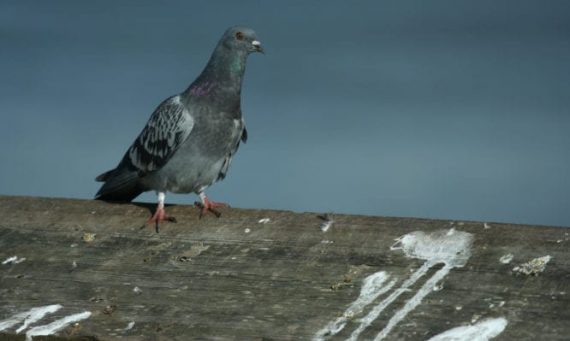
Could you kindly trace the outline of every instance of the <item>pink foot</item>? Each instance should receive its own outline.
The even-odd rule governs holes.
[[[200,197],[202,201],[202,203],[197,203],[195,204],[201,208],[201,209],[199,217],[201,218],[201,217],[209,211],[217,217],[221,217],[221,213],[215,208],[220,207],[228,207],[229,205],[225,203],[219,202],[210,201],[206,196],[205,194],[200,194]]]
[[[147,224],[155,223],[156,230],[157,234],[159,232],[160,224],[162,221],[176,222],[176,218],[167,216],[165,210],[163,206],[159,204],[154,214],[147,222]]]

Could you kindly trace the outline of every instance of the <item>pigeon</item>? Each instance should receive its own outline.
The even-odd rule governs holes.
[[[167,217],[164,206],[166,193],[196,193],[201,201],[200,217],[209,211],[217,216],[221,215],[216,208],[227,204],[210,201],[204,191],[214,183],[225,178],[232,160],[241,142],[247,142],[247,133],[241,111],[241,89],[247,58],[251,53],[264,52],[255,32],[250,28],[235,26],[226,30],[214,50],[205,68],[193,83],[183,92],[165,99],[154,111],[143,129],[122,158],[117,167],[98,176],[95,181],[104,182],[94,199],[117,202],[129,202],[144,192],[154,190],[158,197],[157,209],[147,223],[155,223],[157,232],[162,221],[176,221],[171,217]]]

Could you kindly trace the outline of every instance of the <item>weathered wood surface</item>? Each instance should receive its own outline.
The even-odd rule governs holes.
[[[199,221],[197,208],[189,206],[169,206],[166,211],[178,219],[178,223],[166,223],[158,235],[152,227],[140,228],[149,216],[149,206],[133,204],[112,204],[95,201],[0,196],[0,263],[0,293],[0,324],[31,308],[60,304],[62,308],[43,317],[15,336],[22,322],[4,329],[1,339],[23,340],[30,328],[86,311],[92,313],[88,318],[68,325],[56,333],[63,338],[86,336],[102,340],[179,340],[202,339],[229,340],[311,340],[331,322],[344,327],[335,335],[321,338],[335,340],[349,339],[373,309],[395,296],[358,336],[359,340],[374,340],[391,322],[396,322],[386,335],[386,340],[425,340],[450,329],[502,318],[507,324],[495,340],[568,340],[570,333],[570,229],[561,228],[470,222],[336,215],[332,226],[324,233],[317,214],[261,210],[223,209],[221,218],[207,216]],[[442,264],[425,267],[429,260],[414,258],[394,246],[396,238],[418,230],[438,237],[472,235],[471,256],[464,255],[465,266],[454,266],[447,275]],[[374,290],[386,289],[367,304],[365,297],[357,303],[365,278],[375,274],[386,278]],[[543,255],[552,257],[543,270],[529,276],[512,268]],[[427,272],[406,289],[405,281],[423,269]],[[438,274],[442,277],[431,288],[429,280]],[[448,252],[448,244],[442,243],[442,253]],[[268,223],[259,223],[262,218],[270,218]],[[426,296],[414,306],[420,294]]]

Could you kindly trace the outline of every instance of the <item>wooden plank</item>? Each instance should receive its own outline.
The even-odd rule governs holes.
[[[23,340],[26,333],[52,323],[63,329],[51,332],[65,339],[82,336],[105,340],[273,339],[277,340],[346,339],[371,340],[385,336],[385,340],[425,340],[447,331],[468,339],[470,328],[479,334],[486,326],[497,340],[566,340],[570,334],[570,230],[563,228],[472,222],[338,215],[325,233],[321,228],[322,221],[317,214],[262,210],[224,209],[221,219],[209,216],[199,220],[197,208],[189,206],[170,206],[166,209],[179,222],[165,224],[158,235],[151,226],[142,228],[153,206],[142,204],[112,204],[96,201],[3,196],[0,200],[0,266],[0,327],[3,337]],[[53,310],[23,329],[24,317],[37,316],[40,307]],[[520,267],[536,258],[534,267]]]

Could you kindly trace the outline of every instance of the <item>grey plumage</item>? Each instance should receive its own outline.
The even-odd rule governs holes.
[[[205,198],[204,190],[216,181],[224,178],[241,141],[246,142],[247,134],[240,107],[241,88],[247,57],[251,52],[263,52],[253,30],[243,27],[232,27],[226,31],[218,43],[206,67],[196,80],[182,93],[171,97],[162,102],[153,113],[143,130],[127,151],[117,167],[98,176],[95,180],[105,182],[96,195],[96,199],[115,201],[130,201],[146,190],[154,190],[160,193],[170,192],[183,193],[194,192]]]

